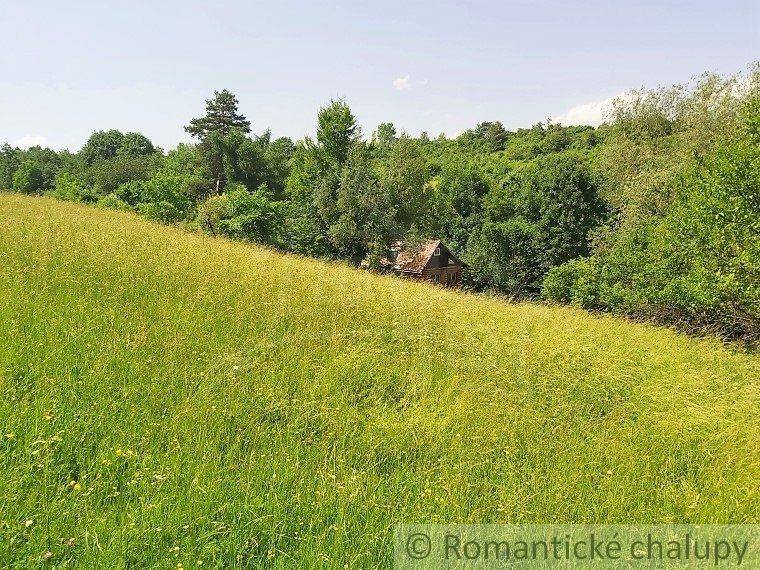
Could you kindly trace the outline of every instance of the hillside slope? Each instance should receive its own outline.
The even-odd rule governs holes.
[[[713,342],[688,338],[669,331],[567,309],[508,303],[365,273],[155,225],[130,215],[37,198],[0,194],[0,540],[0,566],[34,564],[48,548],[56,561],[74,560],[86,567],[138,564],[290,563],[379,566],[390,563],[389,536],[395,522],[758,522],[758,380],[760,363],[756,356],[732,353]]]

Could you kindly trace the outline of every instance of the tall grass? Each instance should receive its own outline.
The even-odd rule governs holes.
[[[688,338],[666,330],[568,309],[502,302],[390,278],[153,225],[134,216],[38,198],[0,194],[0,566],[25,566],[43,561],[91,566],[159,565],[386,566],[390,561],[391,529],[396,522],[757,522],[759,518],[758,356],[731,353],[716,342]]]

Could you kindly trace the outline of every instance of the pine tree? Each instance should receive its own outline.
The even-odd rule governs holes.
[[[203,141],[212,133],[216,132],[226,136],[231,130],[236,129],[246,133],[250,133],[250,123],[243,115],[238,113],[238,99],[228,90],[216,91],[213,98],[206,101],[206,116],[192,119],[189,125],[184,128],[187,132]]]
[[[244,133],[250,133],[250,123],[243,115],[238,112],[238,99],[228,90],[216,91],[213,98],[206,101],[206,116],[192,119],[185,130],[193,136],[198,138],[202,141],[201,149],[208,162],[210,170],[215,179],[215,191],[218,195],[223,190],[226,180],[224,169],[224,156],[227,145],[227,136],[233,131]]]

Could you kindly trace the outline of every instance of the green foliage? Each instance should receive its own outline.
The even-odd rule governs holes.
[[[49,148],[43,148],[37,146],[21,152],[20,155],[24,160],[30,160],[34,162],[39,169],[42,175],[42,189],[45,190],[53,188],[56,176],[61,170],[71,159],[70,155],[65,151],[58,153]]]
[[[267,164],[265,159],[266,141],[252,140],[239,131],[234,131],[219,139],[219,147],[223,156],[224,168],[226,180],[230,183],[240,183],[250,190],[255,190],[266,181]]]
[[[443,238],[454,252],[465,252],[470,235],[482,223],[483,199],[490,189],[491,185],[487,177],[479,166],[470,161],[452,160],[444,163],[438,175],[428,183],[432,207],[427,219],[420,219],[415,223],[428,234]]]
[[[284,208],[282,204],[272,200],[271,194],[264,184],[253,192],[249,192],[244,186],[231,184],[224,195],[210,197],[199,209],[198,222],[201,228],[209,233],[266,244],[279,244],[284,215]]]
[[[327,227],[318,208],[315,189],[319,186],[322,173],[316,149],[312,145],[300,144],[296,148],[293,155],[290,172],[286,182],[286,195],[288,202],[288,212],[285,224],[285,241],[287,249],[301,254],[319,257],[331,255],[332,246],[327,233]]]
[[[453,141],[454,147],[459,153],[470,152],[477,154],[500,153],[489,159],[496,160],[503,158],[513,161],[527,161],[540,156],[571,149],[578,150],[587,150],[593,148],[599,142],[592,127],[584,126],[576,126],[566,127],[559,124],[550,124],[537,123],[529,129],[519,129],[514,132],[506,131],[500,121],[479,123],[475,128],[466,131]]]
[[[160,168],[163,157],[157,154],[142,156],[120,155],[107,159],[97,160],[83,170],[82,176],[87,185],[96,188],[101,195],[115,193],[120,185],[134,181],[143,181],[149,179]]]
[[[120,200],[134,207],[135,206],[142,201],[144,186],[144,180],[133,180],[119,185],[114,193],[115,196]]]
[[[224,90],[214,92],[214,97],[206,101],[206,115],[193,119],[184,129],[189,133],[201,141],[200,152],[205,164],[204,168],[213,180],[212,192],[221,193],[228,181],[234,182],[242,175],[253,189],[256,181],[250,180],[251,170],[259,165],[250,162],[258,162],[252,154],[255,150],[248,147],[241,149],[241,144],[246,140],[245,133],[250,133],[250,122],[238,110],[238,100],[231,92]],[[203,198],[202,194],[197,198]]]
[[[750,76],[746,92],[737,89],[735,80],[724,81],[708,75],[692,92],[677,89],[639,95],[629,103],[621,103],[599,159],[598,168],[606,174],[608,200],[618,209],[618,227],[601,236],[590,261],[594,268],[591,279],[580,273],[570,296],[573,302],[587,307],[589,299],[602,308],[677,325],[688,330],[710,330],[729,338],[741,338],[754,343],[760,336],[760,202],[760,139],[757,134],[758,114],[758,75]],[[544,283],[545,297],[557,299],[568,295],[557,293],[559,275],[554,275]],[[572,266],[559,271],[569,279],[572,273]]]
[[[492,151],[500,151],[504,150],[509,136],[507,132],[500,121],[496,121],[491,123],[490,123],[484,137],[490,146]]]
[[[100,207],[111,209],[127,211],[131,211],[133,210],[132,206],[119,198],[114,194],[108,194],[110,195],[103,196],[98,199],[97,204]]]
[[[613,310],[623,310],[690,327],[711,327],[728,337],[742,337],[751,341],[760,338],[760,223],[760,152],[756,143],[729,143],[675,186],[678,196],[666,214],[632,230],[628,239],[622,237],[599,257],[610,276],[626,276],[630,289],[602,297]],[[615,291],[615,281],[608,278],[603,285]]]
[[[140,133],[124,133],[114,129],[106,131],[97,131],[93,133],[80,151],[79,154],[86,165],[91,165],[99,161],[112,159],[118,155],[129,157],[147,156],[157,151],[149,139]]]
[[[468,255],[476,279],[492,287],[518,295],[534,295],[539,291],[544,277],[549,269],[564,262],[589,253],[590,232],[605,218],[605,207],[599,198],[585,157],[575,152],[567,152],[539,158],[513,173],[500,188],[492,190],[484,199],[483,225],[473,233],[468,245]]]
[[[220,226],[221,221],[227,219],[232,216],[232,211],[227,193],[210,197],[198,206],[198,212],[197,219],[199,227],[205,232],[214,235],[218,235],[222,234],[222,230]]]
[[[592,259],[588,258],[578,258],[551,268],[547,273],[542,286],[542,297],[546,300],[576,305],[586,309],[596,308],[598,304],[598,295],[597,270]]]
[[[187,177],[162,170],[156,173],[150,178],[146,180],[134,180],[120,184],[111,196],[110,201],[117,200],[131,208],[135,208],[139,212],[149,218],[164,223],[174,223],[186,218],[192,212],[193,204],[189,196],[192,179]]]
[[[123,133],[114,129],[106,131],[94,131],[79,153],[86,164],[91,164],[98,160],[103,160],[115,157],[118,152],[124,137]]]
[[[56,178],[54,189],[49,194],[59,199],[71,201],[84,202],[94,202],[98,200],[99,196],[95,190],[74,174],[67,172],[60,172]]]
[[[140,133],[126,133],[123,137],[117,153],[129,156],[143,156],[153,154],[157,150],[149,139]]]
[[[365,143],[359,142],[352,145],[341,179],[337,194],[337,203],[338,219],[330,227],[328,232],[333,245],[339,254],[358,263],[370,249],[378,250],[387,244],[393,232],[393,200],[389,194],[381,188],[372,169],[369,150]]]
[[[386,153],[393,145],[397,138],[397,132],[393,123],[388,122],[379,124],[373,137],[373,141],[378,150],[382,153]]]
[[[162,221],[175,221],[189,212],[191,204],[186,191],[186,180],[181,176],[159,173],[157,175],[141,183],[138,207],[144,204],[162,204],[158,211],[163,212],[159,218],[153,217]],[[169,212],[171,215],[169,220]]]
[[[161,169],[163,173],[183,178],[187,195],[196,203],[201,202],[211,191],[213,187],[212,174],[201,148],[197,145],[180,144],[169,152],[163,162]]]
[[[538,122],[530,128],[507,131],[499,121],[484,121],[455,138],[401,135],[392,123],[380,123],[369,144],[363,141],[356,119],[345,100],[335,100],[319,110],[316,140],[273,139],[270,130],[250,136],[250,122],[239,112],[237,99],[228,91],[215,92],[203,117],[193,119],[186,128],[200,143],[179,145],[165,156],[144,135],[113,130],[95,132],[77,155],[35,147],[23,151],[6,144],[0,150],[0,186],[27,192],[46,192],[66,200],[125,205],[162,222],[268,244],[300,254],[357,261],[364,257],[376,261],[385,254],[391,241],[439,238],[471,267],[464,278],[471,289],[488,289],[518,298],[536,298],[542,289],[546,299],[673,323],[689,330],[716,330],[726,336],[754,339],[757,335],[756,216],[753,199],[758,131],[758,73],[755,69],[743,80],[706,75],[694,86],[625,94],[615,104],[610,123],[597,128]]]
[[[44,176],[42,171],[37,162],[33,160],[27,160],[22,162],[14,174],[12,179],[13,189],[19,192],[28,193],[39,193],[44,189],[45,185]]]
[[[333,253],[333,247],[323,223],[313,203],[308,201],[289,201],[287,205],[287,216],[284,223],[285,241],[285,247],[290,251],[300,254],[315,257],[330,257]]]
[[[269,142],[268,136],[264,151],[264,158],[266,165],[264,173],[264,182],[272,193],[275,199],[282,200],[285,196],[286,181],[289,175],[291,165],[291,161],[295,152],[295,146],[292,140],[287,137],[281,137]]]
[[[19,154],[22,152],[12,147],[6,142],[0,148],[0,188],[7,189],[13,188],[13,177],[21,162]]]
[[[320,109],[318,116],[317,139],[323,160],[338,167],[342,166],[348,157],[349,149],[354,141],[360,134],[355,118],[347,104],[341,100],[334,100],[327,106]]]
[[[214,91],[214,97],[206,101],[206,113],[203,117],[192,119],[185,129],[191,135],[201,140],[205,140],[212,133],[218,133],[225,136],[235,130],[245,133],[250,132],[250,123],[243,115],[238,112],[238,99],[228,90]]]
[[[395,219],[399,227],[405,232],[416,222],[420,222],[424,220],[430,208],[430,197],[427,191],[426,185],[430,176],[430,168],[426,159],[419,149],[419,145],[407,136],[401,136],[395,141],[383,166],[382,181],[382,189],[395,208]],[[389,208],[386,216],[393,215]]]
[[[200,154],[203,158],[205,166],[203,174],[199,178],[212,174],[219,182],[218,188],[222,190],[226,184],[235,183],[243,185],[251,191],[255,191],[262,185],[271,186],[274,195],[279,198],[284,197],[285,184],[290,168],[290,161],[295,148],[291,140],[283,137],[272,141],[269,131],[252,139],[239,130],[234,130],[226,134],[212,133],[204,143],[200,145]]]
[[[227,193],[231,214],[230,218],[220,221],[220,230],[230,237],[250,240],[260,243],[277,243],[282,222],[283,214],[282,204],[272,201],[271,195],[266,186],[263,185],[253,192],[249,192],[246,188],[236,187]]]

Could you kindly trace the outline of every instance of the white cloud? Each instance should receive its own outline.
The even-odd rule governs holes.
[[[34,146],[39,146],[44,147],[49,146],[48,143],[47,138],[41,135],[26,135],[12,143],[12,146],[18,147],[22,149],[27,149]]]
[[[393,80],[393,85],[395,89],[400,91],[409,89],[411,85],[410,76],[408,73],[407,75],[399,77]]]
[[[607,120],[612,109],[614,100],[621,98],[625,99],[627,96],[626,91],[602,100],[582,104],[571,108],[564,113],[550,118],[553,123],[560,123],[564,125],[586,125],[597,126]]]

